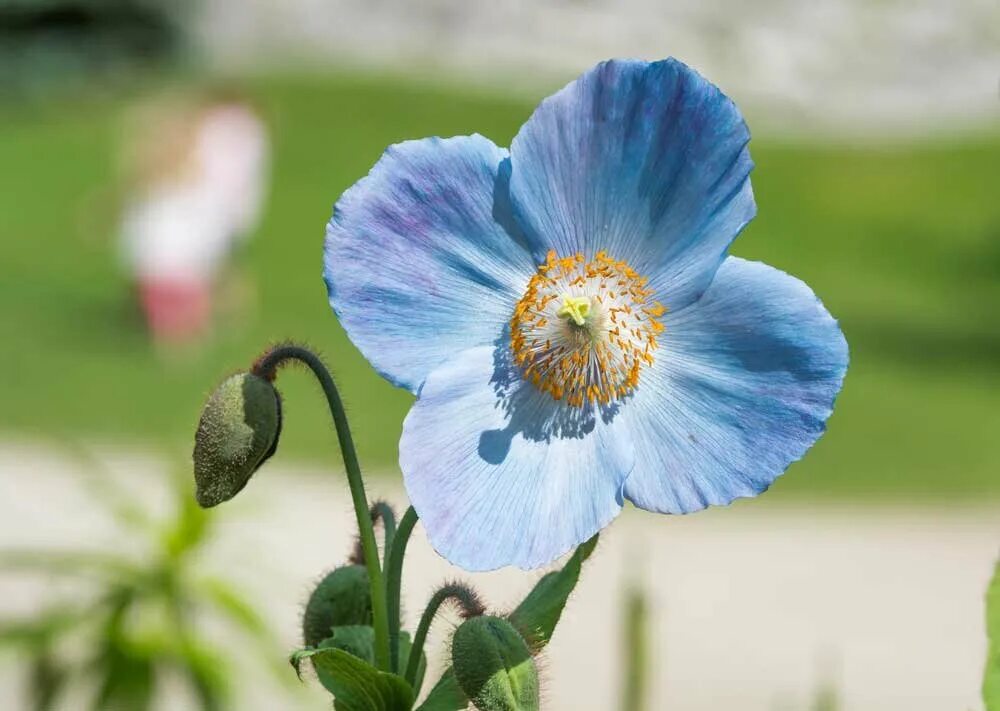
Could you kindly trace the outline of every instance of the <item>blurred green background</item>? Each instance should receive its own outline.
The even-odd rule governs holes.
[[[262,224],[245,257],[257,285],[259,307],[250,320],[227,328],[199,355],[165,365],[152,350],[130,307],[129,284],[112,256],[117,216],[107,208],[122,114],[136,93],[94,93],[4,105],[0,111],[0,206],[3,249],[0,270],[0,357],[5,370],[0,425],[7,435],[84,435],[177,448],[189,443],[203,397],[224,373],[246,366],[267,342],[292,337],[322,350],[342,386],[363,462],[372,470],[394,472],[397,436],[411,397],[379,379],[344,336],[327,304],[321,269],[323,230],[337,196],[367,171],[387,145],[406,138],[479,132],[506,146],[536,101],[369,73],[347,74],[281,74],[243,81],[244,90],[260,107],[272,131],[274,162],[271,195]],[[735,254],[771,263],[807,281],[840,321],[851,345],[852,367],[826,437],[774,487],[785,494],[883,495],[895,497],[994,495],[1000,491],[995,462],[1000,461],[1000,319],[1000,203],[997,199],[1000,132],[979,131],[947,138],[838,142],[758,137],[751,142],[759,215],[734,245]],[[288,397],[281,456],[329,460],[334,446],[321,397],[307,377],[282,378]],[[175,77],[155,79],[160,84],[178,83]]]
[[[721,83],[730,76],[756,136],[751,145],[759,215],[732,248],[737,255],[766,261],[806,280],[840,321],[851,345],[852,366],[826,438],[774,488],[782,494],[907,498],[946,495],[977,497],[1000,492],[1000,407],[1000,203],[997,199],[1000,129],[995,111],[975,121],[933,119],[930,130],[896,131],[879,117],[908,115],[907,103],[923,96],[922,113],[978,105],[976,70],[991,57],[989,23],[970,8],[935,16],[945,51],[932,67],[913,65],[905,13],[844,0],[840,20],[880,37],[879,47],[850,66],[797,63],[797,39],[806,28],[835,51],[843,49],[810,18],[791,13],[781,43],[755,50],[759,29],[783,10],[773,3],[754,4],[741,31],[717,36],[703,27],[648,17],[667,34],[651,46],[636,13],[595,14],[589,21],[611,23],[606,35],[585,34],[587,15],[567,7],[522,28],[523,41],[482,54],[461,49],[515,16],[498,9],[489,21],[472,6],[448,15],[402,6],[381,15],[346,1],[323,11],[293,2],[273,15],[264,1],[240,11],[226,0],[169,4],[145,0],[20,0],[0,5],[0,84],[8,89],[0,110],[0,357],[7,377],[0,398],[0,435],[93,438],[185,451],[206,393],[225,373],[246,366],[267,343],[288,338],[304,341],[325,353],[343,388],[363,462],[373,471],[395,473],[396,441],[411,397],[380,380],[346,339],[327,304],[320,266],[324,225],[339,194],[366,173],[388,144],[409,138],[479,132],[505,146],[542,96],[586,67],[573,57],[600,53],[605,42],[619,54],[649,49],[686,58]],[[271,131],[273,170],[264,218],[241,259],[255,294],[251,306],[224,324],[201,351],[166,361],[150,346],[118,256],[121,145],[125,115],[148,97],[218,83],[221,58],[244,57],[222,81],[237,86],[259,110]],[[283,457],[328,461],[335,449],[320,394],[305,377],[286,377],[287,424],[281,446]],[[564,21],[563,48],[519,57],[551,23]],[[966,68],[968,83],[945,81],[950,63]],[[926,95],[922,81],[938,76],[940,101]],[[882,77],[873,67],[903,68],[918,69]],[[539,65],[534,85],[518,66]],[[321,34],[308,31],[325,18]],[[290,61],[300,52],[314,61]]]

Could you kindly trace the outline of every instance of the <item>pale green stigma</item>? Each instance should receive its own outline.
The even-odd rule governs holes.
[[[584,326],[587,318],[591,310],[591,302],[589,298],[585,296],[572,296],[565,293],[562,297],[562,305],[558,310],[556,315],[561,318],[565,318],[572,321],[578,326]]]

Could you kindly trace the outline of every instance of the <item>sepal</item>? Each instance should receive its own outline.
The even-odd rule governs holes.
[[[342,649],[327,647],[319,649],[306,649],[295,652],[289,661],[301,679],[301,663],[307,659],[312,662],[322,683],[335,696],[334,708],[338,711],[411,711],[414,701],[413,691],[402,677],[378,670],[374,666]]]
[[[480,711],[537,711],[539,707],[539,691],[538,674],[532,654],[524,640],[506,619],[485,615],[465,620],[455,633],[452,644],[452,666],[455,678],[463,692]]]
[[[331,636],[333,628],[354,625],[370,625],[372,620],[372,605],[368,573],[363,565],[348,565],[336,568],[325,576],[317,585],[307,602],[303,616],[303,642],[306,647],[316,647],[323,640]]]

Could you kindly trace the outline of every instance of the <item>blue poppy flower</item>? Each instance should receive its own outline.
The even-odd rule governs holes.
[[[390,147],[368,175],[342,195],[327,229],[324,270],[331,304],[351,339],[384,378],[418,396],[403,426],[399,459],[408,493],[437,552],[468,570],[542,566],[589,538],[617,516],[625,499],[649,511],[681,514],[759,494],[821,436],[848,366],[847,344],[836,322],[806,284],[772,267],[726,255],[729,245],[755,214],[747,128],[736,106],[713,85],[677,60],[604,62],[541,103],[506,151],[480,135],[409,141]]]

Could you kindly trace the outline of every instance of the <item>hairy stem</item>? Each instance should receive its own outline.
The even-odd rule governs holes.
[[[395,512],[387,502],[383,501],[377,501],[372,505],[371,509],[373,524],[376,519],[381,520],[383,527],[384,539],[383,543],[384,553],[384,568],[388,567],[388,556],[396,533],[397,527]]]
[[[391,670],[395,673],[399,673],[399,639],[401,624],[401,580],[404,557],[409,538],[418,519],[418,515],[411,505],[404,514],[393,537],[391,546],[387,544],[386,561],[386,580]]]
[[[424,611],[415,634],[406,671],[404,676],[408,683],[415,687],[416,678],[423,649],[430,627],[442,604],[448,601],[455,602],[464,618],[475,617],[484,614],[485,610],[477,593],[470,587],[461,583],[450,583],[441,587],[433,594]],[[419,693],[419,689],[415,689],[415,693]]]
[[[389,640],[389,630],[385,589],[372,520],[370,515],[362,476],[346,413],[336,385],[329,371],[318,356],[307,349],[296,345],[279,345],[267,352],[253,367],[254,374],[273,381],[278,367],[291,360],[297,360],[309,367],[320,383],[328,402],[335,427],[346,471],[371,587],[373,622],[375,637],[375,661],[378,668],[385,670],[390,669]]]
[[[374,527],[381,521],[383,528],[383,559],[383,571],[388,565],[388,555],[397,528],[395,512],[391,506],[386,501],[380,500],[373,503],[368,511]],[[356,539],[354,548],[349,559],[352,564],[364,565],[365,556],[360,536]]]

